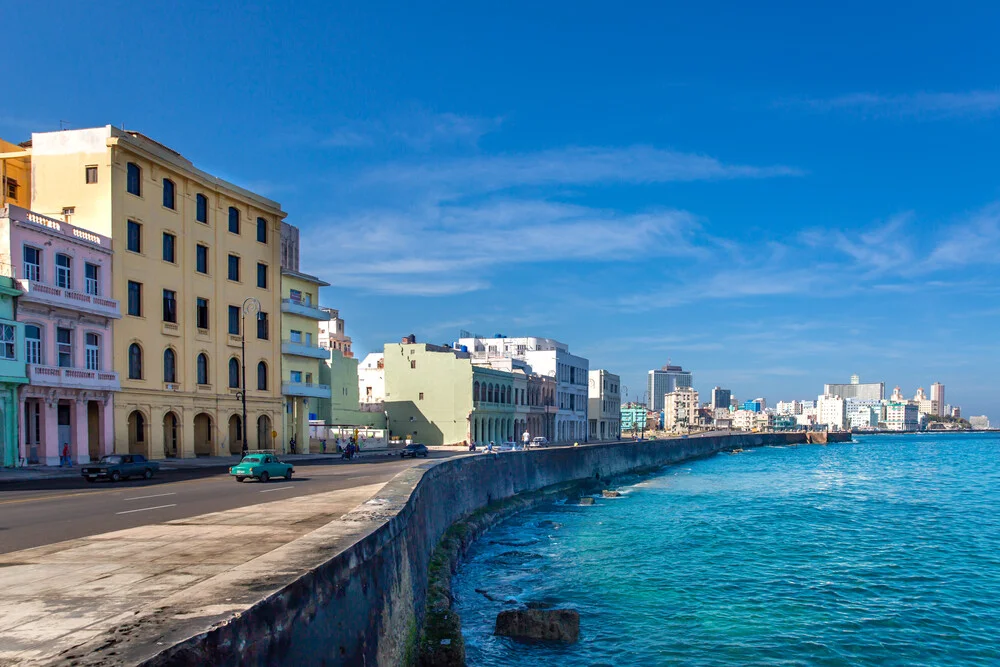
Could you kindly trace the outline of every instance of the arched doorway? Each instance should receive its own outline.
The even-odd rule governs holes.
[[[272,432],[271,421],[268,415],[261,415],[257,421],[257,437],[258,449],[272,449],[273,447],[271,432]]]
[[[128,417],[128,439],[129,453],[147,455],[146,449],[148,438],[145,415],[139,410],[133,410]]]
[[[232,415],[229,420],[228,429],[229,453],[238,455],[242,453],[243,437],[242,421],[240,415]]]
[[[164,453],[165,457],[170,458],[176,458],[181,455],[180,438],[180,422],[176,414],[172,411],[165,414],[163,422],[163,431]]]
[[[194,451],[196,456],[211,456],[213,453],[212,436],[213,428],[211,416],[205,413],[199,413],[194,420]]]

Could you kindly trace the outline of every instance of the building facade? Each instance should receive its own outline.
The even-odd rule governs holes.
[[[647,381],[647,404],[650,410],[659,412],[663,410],[663,402],[665,395],[672,392],[681,387],[693,387],[693,379],[690,371],[684,371],[681,367],[668,364],[659,369],[649,370]]]
[[[352,341],[345,331],[345,321],[340,317],[338,309],[321,308],[327,315],[327,319],[319,323],[319,345],[325,349],[336,350],[340,351],[345,358],[353,358]]]
[[[645,404],[629,403],[621,406],[620,412],[621,418],[621,431],[626,432],[630,431],[634,433],[648,428],[647,423],[648,410]]]
[[[730,408],[732,395],[730,390],[715,386],[712,391],[710,407],[714,409]]]
[[[588,417],[589,425],[589,440],[596,441],[618,440],[621,436],[621,407],[620,380],[619,376],[602,369],[589,371]]]
[[[0,139],[0,206],[11,204],[24,209],[29,209],[31,204],[31,173],[30,150]]]
[[[24,326],[23,360],[27,363],[28,384],[22,386],[19,393],[20,456],[28,462],[57,465],[66,446],[72,462],[85,463],[114,451],[114,395],[121,388],[118,374],[113,368],[113,322],[121,318],[119,302],[110,298],[112,287],[112,239],[15,206],[6,206],[0,214],[0,264],[11,262],[20,278],[15,282],[22,293],[18,300],[17,318]]]
[[[369,354],[357,365],[360,409],[367,412],[383,412],[385,396],[384,352],[374,352]]]
[[[891,400],[885,405],[886,415],[885,423],[887,430],[894,431],[916,431],[919,427],[919,414],[917,405],[908,401],[903,401]]]
[[[664,398],[664,429],[673,432],[686,432],[699,423],[699,393],[691,387],[680,387],[673,392],[666,394]]]
[[[823,395],[817,398],[817,423],[826,425],[828,429],[842,430],[846,427],[847,421],[846,402],[842,397],[838,396]]]
[[[945,399],[945,386],[938,382],[934,382],[931,386],[930,397],[933,408],[937,411],[932,414],[940,416],[949,414],[944,408],[946,404]]]
[[[28,380],[26,375],[24,325],[15,320],[15,300],[21,293],[10,276],[14,272],[9,264],[0,265],[0,274],[0,466],[9,467],[20,466],[26,457],[19,450],[19,406],[18,391]]]
[[[59,217],[79,228],[113,239],[114,249],[110,269],[111,297],[122,302],[123,317],[113,324],[113,369],[119,372],[122,391],[114,398],[114,451],[142,453],[151,458],[239,453],[245,440],[250,449],[272,446],[271,434],[281,422],[283,405],[279,375],[281,348],[275,320],[280,311],[279,230],[285,214],[278,204],[198,169],[179,153],[138,133],[107,127],[32,134],[32,210]],[[244,367],[254,375],[245,388],[249,429],[244,428],[240,399]],[[260,303],[260,309],[246,316],[248,332],[243,330],[244,304],[252,297]],[[246,359],[240,356],[245,333]]]
[[[824,384],[824,395],[830,395],[839,396],[844,399],[849,399],[853,398],[869,400],[881,400],[885,398],[885,383],[861,383],[859,376],[856,374],[851,376],[849,384]]]

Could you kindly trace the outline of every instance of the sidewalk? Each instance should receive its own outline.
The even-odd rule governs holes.
[[[0,483],[44,480],[75,479],[80,477],[82,465],[77,464],[71,467],[65,467],[38,465],[31,465],[18,468],[0,468]],[[171,458],[158,460],[160,473],[166,473],[197,470],[214,469],[224,470],[240,461],[240,456],[221,456],[178,459]],[[279,455],[280,460],[293,463],[309,461],[339,461],[342,455],[335,453],[320,454],[297,454]],[[358,453],[356,457],[365,458],[389,455],[392,449]]]

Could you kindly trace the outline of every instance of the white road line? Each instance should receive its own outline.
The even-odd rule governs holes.
[[[284,490],[294,488],[293,486],[287,486],[283,487],[280,487],[263,490],[259,491],[262,493]]]
[[[175,491],[169,493],[157,494],[153,495],[149,495],[138,497],[123,499],[129,501],[137,500],[142,499],[146,499],[160,497],[176,495]]]
[[[145,508],[123,511],[115,513],[119,515],[137,512],[153,510],[167,508],[176,506],[176,504],[170,504],[166,505]]]

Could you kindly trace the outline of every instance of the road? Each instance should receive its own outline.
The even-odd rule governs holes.
[[[371,457],[349,462],[339,460],[298,462],[293,480],[273,480],[265,484],[250,481],[239,484],[225,473],[163,473],[149,481],[135,480],[89,484],[82,480],[22,483],[0,485],[0,554],[103,533],[174,520],[250,505],[264,504],[273,500],[336,490],[388,481],[401,470],[424,461],[391,457]],[[430,458],[445,458],[464,452],[431,450]]]

